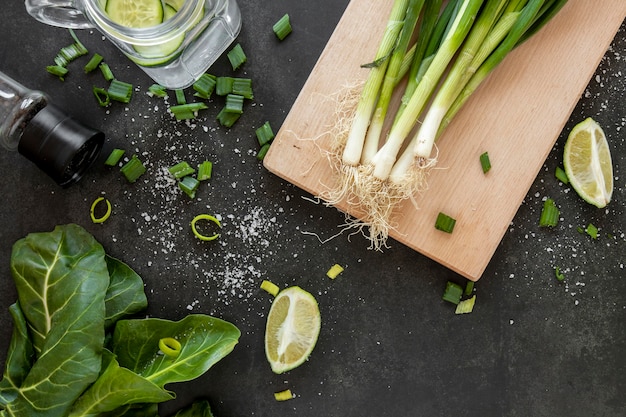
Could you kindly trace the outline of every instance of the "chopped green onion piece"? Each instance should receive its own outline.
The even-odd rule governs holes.
[[[270,147],[270,143],[268,143],[262,146],[257,154],[257,159],[259,160],[263,160],[268,152]]]
[[[598,235],[598,228],[594,225],[592,223],[588,223],[590,224],[586,227],[585,232],[593,239],[597,239]]]
[[[133,183],[142,175],[146,172],[146,168],[141,161],[136,155],[133,155],[128,162],[127,162],[120,168],[120,172],[125,176],[128,182]]]
[[[217,114],[217,119],[222,126],[228,127],[232,127],[237,120],[238,120],[241,115],[241,113],[237,113],[228,111],[226,110],[228,109],[224,108]]]
[[[198,171],[197,178],[199,181],[203,181],[208,180],[211,178],[212,174],[212,166],[213,166],[212,162],[207,160],[208,161],[203,161],[198,167]]]
[[[233,70],[236,70],[247,61],[247,58],[243,50],[243,49],[239,43],[238,43],[226,54],[231,64]]]
[[[103,59],[103,58],[100,54],[96,53],[94,53],[94,54],[87,63],[84,67],[84,71],[85,73],[89,73],[95,70],[99,66]]]
[[[273,26],[273,30],[278,39],[282,41],[292,32],[292,28],[290,22],[290,18],[288,14],[284,14]]]
[[[65,75],[69,72],[68,69],[63,66],[57,65],[51,65],[46,67],[47,72],[58,77],[61,81],[65,81],[64,80]]]
[[[133,86],[131,84],[114,79],[111,82],[107,91],[108,94],[111,100],[113,100],[124,103],[129,103],[131,99],[133,91]]]
[[[105,161],[104,164],[108,166],[114,166],[118,164],[123,155],[124,155],[125,151],[121,149],[116,148],[111,151],[111,152]]]
[[[437,217],[435,224],[435,228],[444,232],[448,233],[452,233],[455,226],[456,220],[453,218],[441,212],[440,212]]]
[[[153,95],[162,98],[164,98],[168,96],[165,87],[158,84],[153,84],[149,87],[148,92]]]
[[[112,211],[111,204],[109,200],[103,197],[98,197],[92,204],[90,210],[90,216],[93,223],[97,224],[105,222],[110,216]],[[95,213],[97,205],[103,200],[106,204],[106,210],[104,214],[100,217],[96,217]]]
[[[84,55],[88,53],[88,50],[79,42],[61,48],[54,60],[57,65],[65,67],[71,62],[79,57]]]
[[[555,275],[557,280],[562,281],[566,278],[565,277],[563,273],[561,272],[559,267],[557,266],[555,269]]]
[[[274,395],[276,401],[286,401],[294,398],[292,393],[290,389],[289,389],[284,390],[279,392],[275,392]]]
[[[115,77],[111,69],[107,63],[102,61],[99,65],[99,67],[103,76],[106,81],[111,81],[115,79]]]
[[[337,264],[334,264],[327,272],[327,276],[332,279],[335,279],[340,274],[344,271],[344,269],[341,265]]]
[[[471,298],[463,300],[458,303],[456,308],[455,310],[455,314],[464,314],[471,313],[473,310],[475,304],[476,296],[477,295],[473,295]]]
[[[189,165],[186,161],[182,161],[168,168],[169,173],[173,175],[177,180],[184,177],[195,173],[195,169]]]
[[[172,106],[171,105],[170,110],[177,120],[184,120],[191,119],[195,118],[199,110],[208,109],[208,107],[206,104],[198,102],[189,103]]]
[[[176,101],[178,105],[183,105],[187,103],[185,96],[184,90],[180,89],[176,89],[175,92]]]
[[[236,94],[230,94],[226,95],[226,101],[224,109],[228,112],[241,114],[243,113],[244,97]]]
[[[176,358],[180,355],[182,348],[181,343],[175,339],[170,337],[162,338],[158,342],[159,349],[162,353],[169,357]]]
[[[207,73],[205,73],[191,86],[196,92],[194,95],[197,97],[205,99],[209,99],[215,89],[217,81],[215,76]]]
[[[564,184],[568,184],[569,183],[569,179],[567,175],[563,169],[561,167],[557,166],[555,170],[555,177]]]
[[[213,223],[221,229],[221,224],[219,220],[215,217],[207,214],[201,214],[194,217],[191,222],[191,227],[194,234],[198,239],[205,241],[211,241],[217,239],[219,236],[219,232],[209,236],[204,235],[197,231],[196,223],[201,220],[206,220]]]
[[[274,296],[276,296],[280,290],[278,286],[271,282],[267,280],[263,280],[261,284],[260,288],[264,290],[270,294]]]
[[[560,212],[556,206],[555,201],[551,199],[547,199],[544,203],[542,211],[540,216],[539,227],[553,227],[557,225],[559,220]]]
[[[274,139],[275,135],[270,125],[269,121],[266,121],[261,127],[257,128],[255,132],[259,145],[262,146],[270,142]]]
[[[216,84],[215,91],[217,95],[222,96],[232,93],[233,89],[234,77],[216,77]]]
[[[489,157],[488,152],[484,152],[484,153],[480,155],[480,161],[483,172],[483,173],[487,173],[491,168],[491,165]]]
[[[110,98],[108,93],[105,89],[98,87],[94,86],[92,90],[100,106],[105,107],[109,105],[110,103]]]
[[[449,281],[448,281],[443,295],[442,297],[444,301],[450,302],[454,304],[459,304],[461,297],[463,293],[463,288],[459,284]]]
[[[200,182],[196,178],[189,176],[185,176],[182,180],[178,182],[178,185],[181,190],[191,198],[195,198],[196,192],[199,186]]]
[[[252,80],[249,78],[233,78],[232,87],[231,91],[233,94],[237,94],[242,96],[247,99],[253,99]]]
[[[472,294],[474,287],[474,281],[468,280],[465,287],[464,293],[466,296],[470,296]]]

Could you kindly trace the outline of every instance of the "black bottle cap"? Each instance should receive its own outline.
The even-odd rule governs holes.
[[[25,127],[18,146],[18,152],[33,162],[60,185],[65,188],[79,180],[99,154],[104,142],[104,133],[88,127],[68,115],[53,105],[49,104],[37,113]]]

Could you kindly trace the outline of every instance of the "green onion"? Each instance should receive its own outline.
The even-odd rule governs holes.
[[[186,161],[182,161],[168,168],[169,173],[175,177],[173,178],[179,179],[184,177],[190,175],[194,174],[196,172],[194,168],[189,165]]]
[[[241,45],[238,42],[227,54],[230,63],[233,70],[236,70],[248,60],[243,49]]]
[[[70,45],[63,47],[58,53],[54,60],[55,64],[61,66],[66,67],[69,63],[73,61],[79,57],[87,54],[88,50],[81,43],[77,42]]]
[[[187,102],[185,95],[185,93],[183,89],[175,89],[175,96],[177,104],[180,105],[186,104]]]
[[[132,83],[131,84],[114,79],[111,82],[107,91],[110,98],[112,100],[124,103],[129,103],[132,97],[133,89]]]
[[[569,179],[567,175],[563,169],[561,167],[557,166],[555,170],[555,177],[564,184],[568,184],[569,183]]]
[[[108,166],[114,166],[118,164],[123,155],[124,155],[125,151],[122,149],[114,148],[111,152],[105,161],[104,164]]]
[[[115,79],[115,77],[109,65],[105,62],[101,62],[98,67],[99,67],[103,76],[106,81],[111,81]]]
[[[240,95],[247,99],[253,99],[252,80],[248,78],[233,78],[231,93],[235,94]]]
[[[201,214],[194,217],[191,222],[191,226],[193,234],[199,239],[205,241],[211,241],[216,239],[219,237],[219,233],[215,233],[212,235],[207,236],[199,232],[197,226],[197,222],[202,220],[206,220],[215,224],[219,228],[221,228],[221,224],[219,220],[215,217],[211,215],[205,214]]]
[[[557,280],[562,281],[565,279],[565,275],[561,272],[559,267],[557,266],[555,269],[555,276]]]
[[[109,105],[111,100],[110,99],[108,92],[104,89],[99,87],[94,86],[92,90],[92,91],[98,102],[100,106],[105,107]]]
[[[241,113],[230,112],[225,109],[227,108],[222,108],[218,114],[216,118],[222,126],[227,127],[232,127],[237,120],[238,120],[241,115]]]
[[[456,223],[456,220],[448,215],[441,212],[439,212],[437,218],[436,217],[435,228],[447,233],[452,233]]]
[[[180,181],[178,183],[179,188],[186,194],[191,198],[195,198],[196,192],[199,186],[200,182],[195,178],[190,176],[186,176]]]
[[[475,305],[476,297],[476,295],[473,295],[472,297],[468,299],[462,300],[458,303],[456,308],[455,310],[455,314],[467,314],[472,312]]]
[[[276,401],[285,401],[290,400],[294,398],[292,391],[290,389],[287,389],[274,393],[274,397]]]
[[[475,282],[470,280],[467,281],[464,292],[464,295],[469,296],[471,295],[474,289]]]
[[[208,107],[205,103],[195,102],[194,103],[190,103],[171,106],[169,109],[177,120],[184,120],[191,119],[195,118],[199,110],[208,109]]]
[[[463,288],[458,284],[449,280],[446,284],[444,293],[442,297],[444,301],[450,302],[454,304],[459,304],[461,297],[463,293]]]
[[[242,114],[243,112],[244,97],[236,94],[230,94],[226,95],[226,100],[224,109],[228,112]]]
[[[557,225],[559,220],[560,212],[556,206],[554,200],[550,199],[546,199],[544,203],[542,211],[540,216],[539,227],[553,227]]]
[[[109,200],[103,197],[98,197],[92,204],[90,210],[90,216],[93,223],[98,224],[103,223],[110,217],[112,210],[111,204]],[[96,217],[95,212],[96,212],[96,208],[103,200],[106,205],[106,210],[104,214],[100,217]]]
[[[327,272],[326,275],[331,279],[335,279],[345,270],[342,266],[338,264],[334,264]]]
[[[269,121],[266,121],[263,125],[255,130],[255,134],[257,138],[259,145],[262,146],[270,142],[274,139],[275,135],[270,125]]]
[[[483,173],[487,173],[491,168],[490,158],[489,157],[488,152],[485,152],[480,155],[480,162],[483,172]]]
[[[163,354],[169,357],[173,358],[177,358],[181,353],[182,347],[181,343],[175,339],[171,337],[167,337],[165,338],[161,338],[158,343],[159,349]]]
[[[597,239],[598,237],[598,228],[594,225],[591,223],[589,223],[585,230],[586,233],[593,239]]]
[[[215,90],[216,94],[220,96],[224,96],[233,92],[233,88],[234,78],[230,77],[221,76],[216,78],[216,85]]]
[[[259,160],[263,160],[268,152],[270,147],[270,143],[266,143],[266,144],[262,146],[257,154],[257,159]]]
[[[194,95],[197,97],[205,99],[209,99],[213,92],[215,88],[216,84],[216,76],[206,73],[205,73],[191,86],[196,92]]]
[[[127,162],[120,168],[120,172],[124,175],[128,182],[132,183],[136,182],[138,178],[146,172],[146,168],[141,161],[136,155],[133,155],[128,162]]]
[[[87,63],[84,67],[84,71],[85,73],[89,73],[96,69],[100,64],[102,62],[103,58],[100,54],[96,53],[94,53],[94,54]]]
[[[65,75],[70,71],[68,69],[63,66],[57,65],[51,65],[46,67],[47,72],[58,77],[61,81],[65,81],[64,80]]]
[[[288,14],[284,14],[273,26],[273,31],[277,37],[280,41],[284,40],[292,31],[291,23],[290,22],[290,18]]]
[[[275,284],[270,281],[266,280],[263,280],[260,286],[260,288],[264,290],[270,294],[271,295],[276,296],[280,290],[280,288]]]
[[[157,97],[164,98],[168,96],[167,92],[165,87],[158,84],[153,84],[148,88],[148,92],[153,95]]]
[[[197,177],[198,180],[201,181],[209,180],[211,178],[212,174],[212,169],[213,165],[212,162],[207,160],[208,161],[204,161],[198,166]]]

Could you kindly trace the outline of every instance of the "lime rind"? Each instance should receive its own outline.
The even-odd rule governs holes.
[[[599,208],[603,208],[611,201],[613,190],[613,179],[612,162],[609,145],[605,135],[599,124],[591,118],[587,118],[572,128],[565,145],[563,161],[566,174],[572,186],[578,195],[585,201]]]

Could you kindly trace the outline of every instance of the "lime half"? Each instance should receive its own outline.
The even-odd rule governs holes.
[[[318,304],[313,295],[297,286],[292,286],[279,292],[272,304],[267,320],[265,338],[265,353],[274,373],[280,374],[295,368],[302,364],[310,355],[317,341],[321,325],[321,318]]]
[[[133,28],[143,28],[155,26],[163,22],[164,16],[164,9],[161,0],[108,0],[106,4],[106,12],[110,19],[122,26]]]
[[[612,161],[609,146],[605,135],[599,124],[590,117],[575,126],[570,133],[564,147],[563,163],[565,171],[572,186],[579,196],[589,203],[600,208],[605,207],[611,200],[613,189],[613,176]]]

